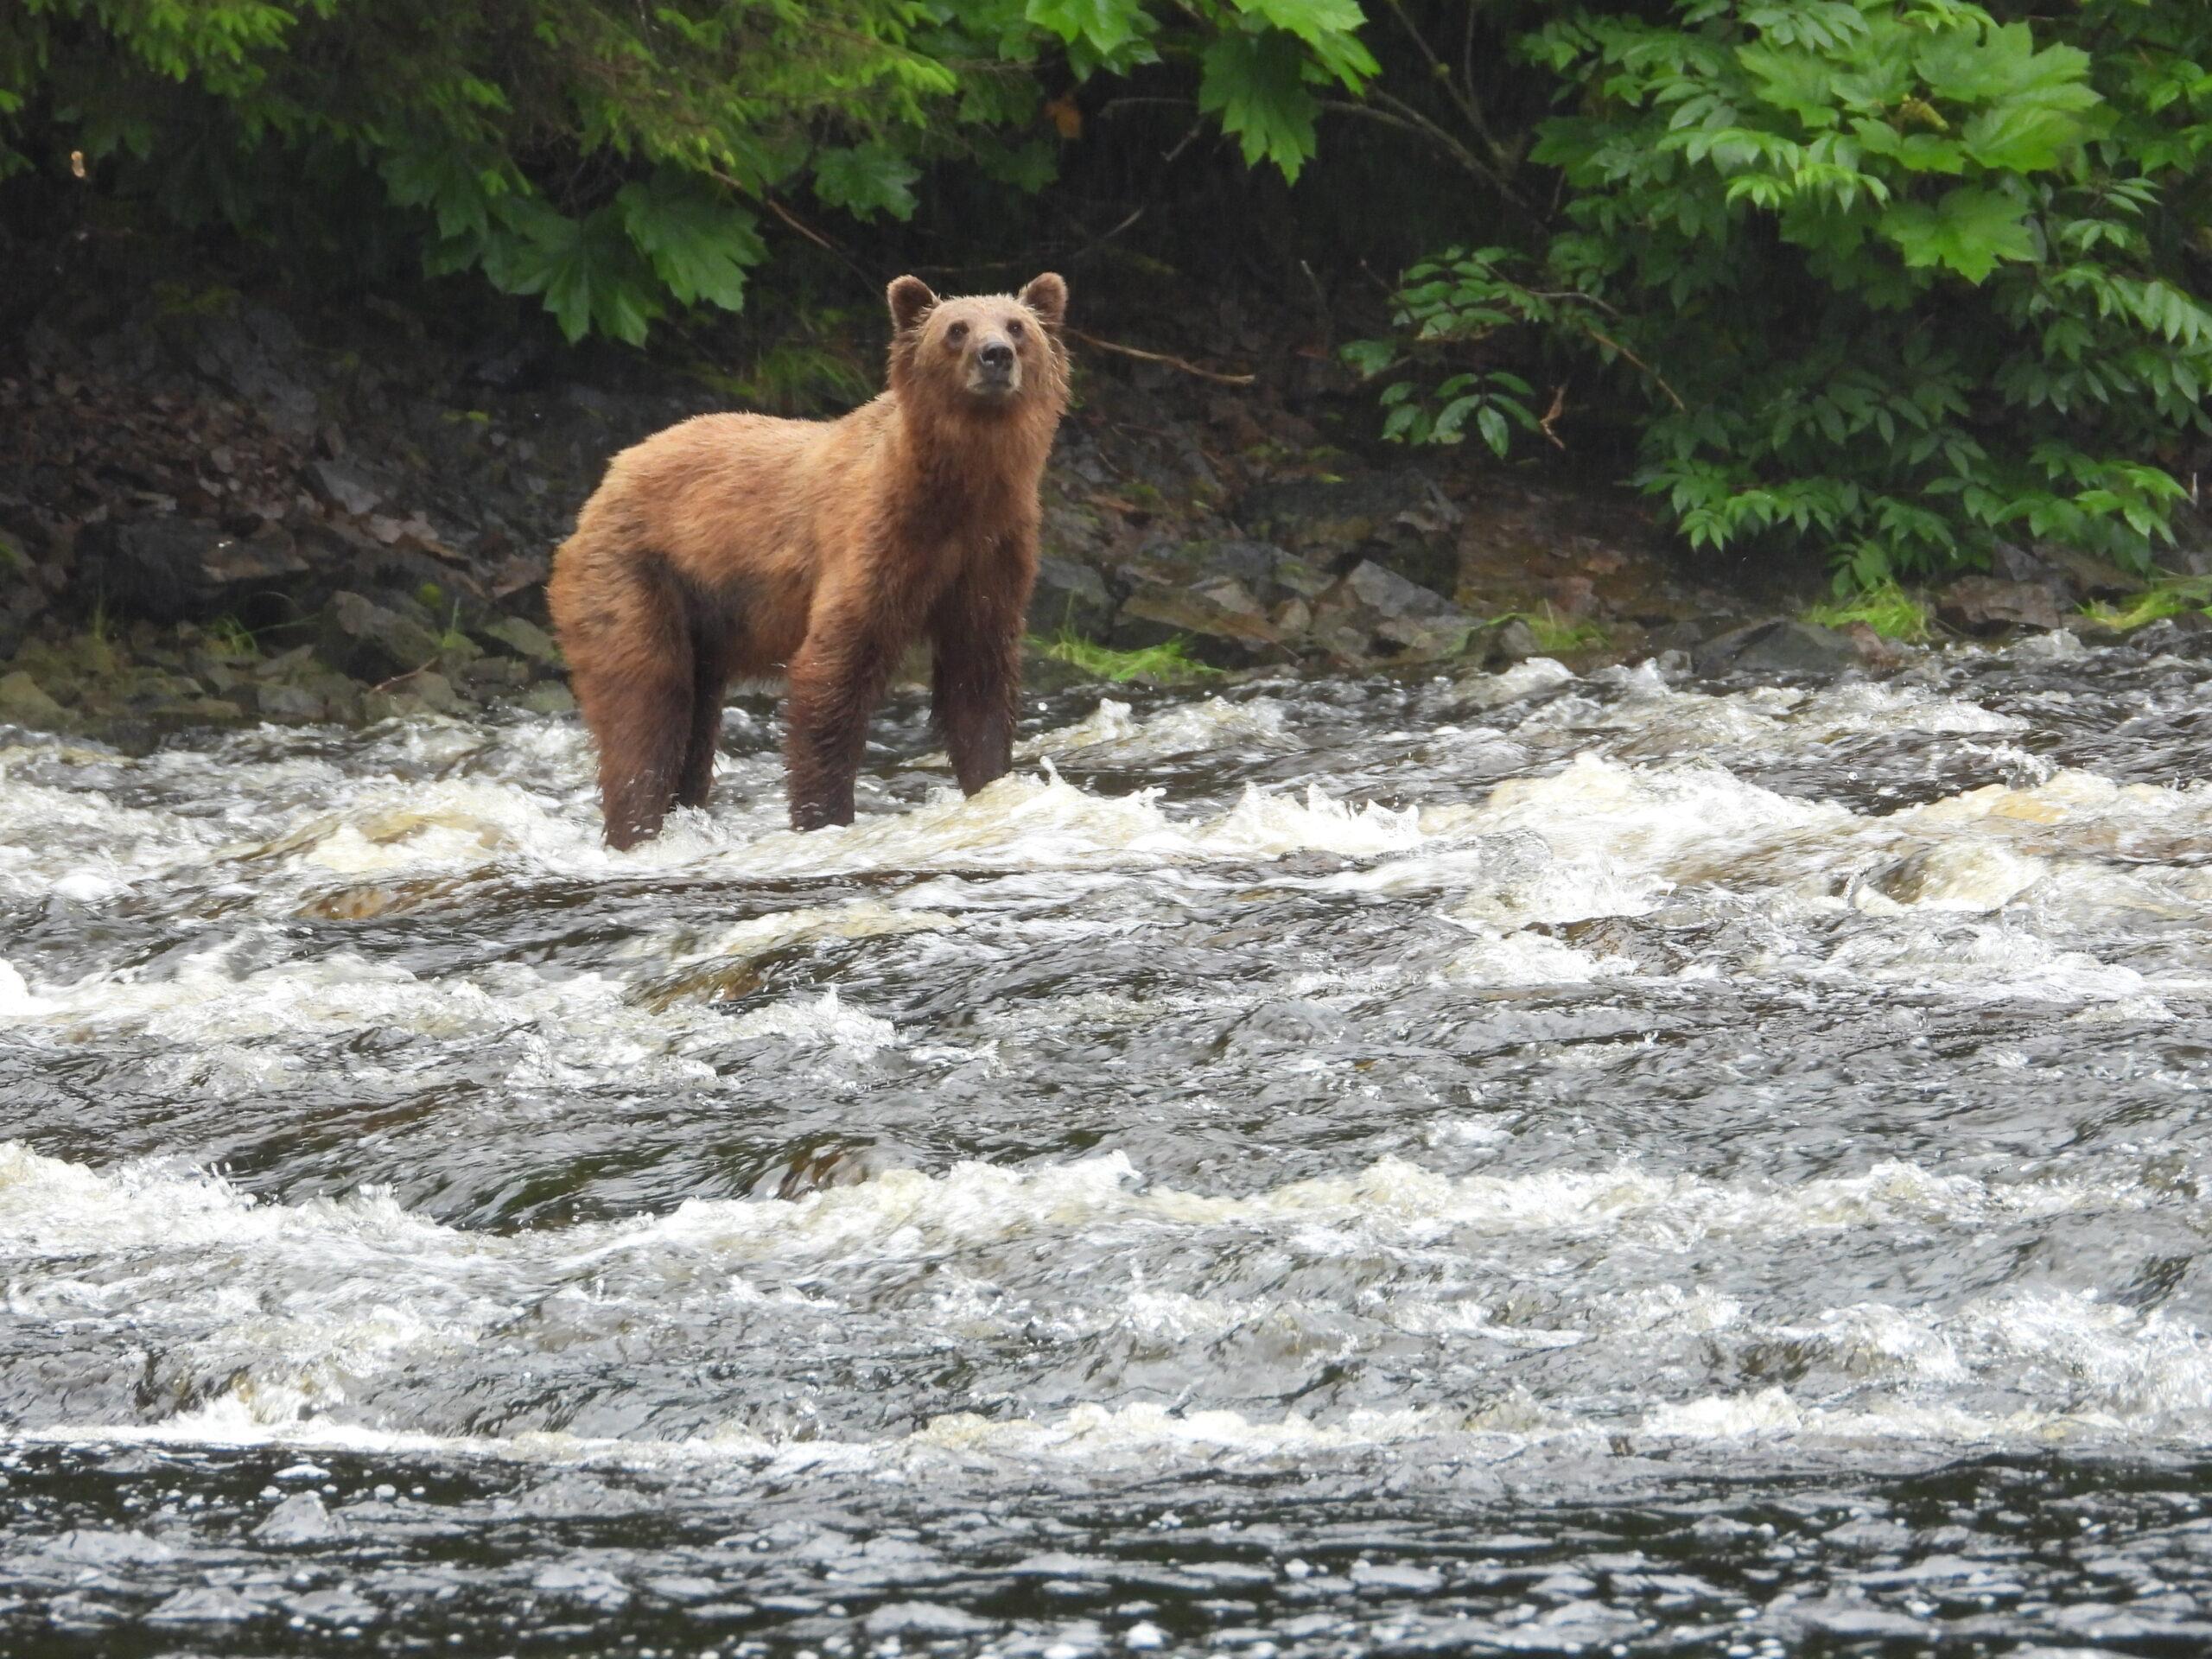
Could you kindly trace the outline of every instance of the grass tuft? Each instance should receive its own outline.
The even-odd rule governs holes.
[[[208,625],[205,632],[208,651],[218,658],[238,661],[251,660],[259,655],[258,643],[253,631],[234,614],[226,613]]]
[[[2080,615],[2099,627],[2122,632],[2132,632],[2152,622],[2194,610],[2205,610],[2208,597],[2212,597],[2212,578],[2187,578],[2157,583],[2120,604],[2092,601],[2082,606]]]
[[[1141,679],[1172,684],[1220,677],[1224,671],[1189,658],[1181,637],[1160,645],[1131,651],[1116,650],[1064,630],[1047,640],[1033,636],[1028,643],[1040,656],[1067,664],[1092,677],[1119,683]]]
[[[1548,654],[1567,653],[1587,649],[1602,649],[1611,643],[1611,632],[1601,624],[1589,618],[1561,618],[1548,602],[1540,612],[1516,612],[1504,613],[1470,631],[1469,640],[1484,627],[1495,626],[1517,620],[1529,628],[1540,648]]]
[[[1923,643],[1929,635],[1929,619],[1926,607],[1892,581],[1863,591],[1847,602],[1814,605],[1802,613],[1802,620],[1808,624],[1838,629],[1853,623],[1863,623],[1884,639],[1908,643]]]

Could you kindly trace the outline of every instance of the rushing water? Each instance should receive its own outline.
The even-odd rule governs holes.
[[[579,727],[539,718],[206,736],[137,758],[41,734],[0,734],[0,1650],[1112,1654],[1122,1651],[2203,1651],[2212,1630],[2212,1272],[2204,1084],[2212,1077],[2212,794],[2198,783],[2212,664],[2055,639],[1820,689],[1694,683],[1649,665],[1577,679],[1547,662],[1461,682],[1283,683],[1114,702],[1080,694],[1033,704],[1018,775],[963,803],[911,702],[880,728],[853,830],[787,833],[768,703],[733,707],[716,804],[634,855],[601,849]]]

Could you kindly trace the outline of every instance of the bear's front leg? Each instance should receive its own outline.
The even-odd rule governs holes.
[[[855,783],[864,746],[868,721],[882,696],[897,658],[898,644],[879,631],[817,620],[790,665],[785,743],[790,813],[793,828],[802,830],[851,823],[855,816]]]
[[[972,795],[1010,770],[1012,741],[1018,709],[1021,639],[1032,574],[1018,556],[957,582],[934,607],[929,622],[934,656],[932,718],[943,737],[963,792]]]

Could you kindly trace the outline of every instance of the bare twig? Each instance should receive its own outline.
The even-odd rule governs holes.
[[[1556,389],[1547,412],[1539,420],[1539,428],[1544,436],[1556,448],[1563,451],[1567,447],[1555,430],[1555,424],[1564,415],[1567,388],[1566,383],[1561,383]]]
[[[1494,137],[1474,94],[1471,62],[1474,14],[1478,8],[1473,0],[1468,0],[1467,68],[1464,85],[1455,84],[1447,65],[1412,21],[1400,0],[1389,0],[1389,7],[1404,33],[1410,38],[1430,65],[1436,79],[1488,152],[1503,191],[1503,176],[1511,167],[1511,158]]]
[[[1388,94],[1376,92],[1371,103],[1338,99],[1321,100],[1321,107],[1334,112],[1357,116],[1414,135],[1441,151],[1465,171],[1485,183],[1503,199],[1519,207],[1523,205],[1520,197],[1507,181],[1446,130],[1418,111]]]
[[[1333,322],[1325,291],[1310,263],[1301,257],[1298,263],[1315,298],[1317,315],[1322,330],[1324,356],[1333,351],[1334,332]]]
[[[1586,322],[1582,325],[1586,333],[1600,344],[1612,350],[1648,374],[1673,403],[1678,410],[1686,412],[1686,405],[1683,400],[1657,371],[1625,346]]]
[[[1178,356],[1153,352],[1102,339],[1072,328],[1067,328],[1064,331],[1070,336],[1092,347],[1137,359],[1160,364],[1213,383],[1233,385],[1249,385],[1255,382],[1257,377],[1254,373],[1228,374],[1205,369]]]

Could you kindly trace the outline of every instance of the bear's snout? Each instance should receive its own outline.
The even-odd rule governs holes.
[[[975,348],[969,385],[976,391],[1007,394],[1020,389],[1020,364],[1017,352],[1010,341],[1002,335],[992,335],[979,341]]]

